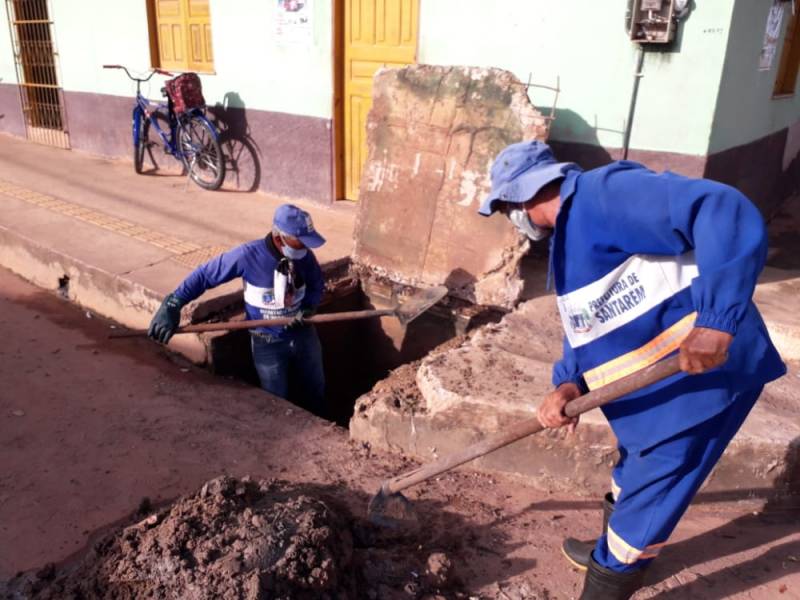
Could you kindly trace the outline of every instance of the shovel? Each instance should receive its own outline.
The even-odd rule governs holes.
[[[375,524],[393,528],[415,524],[416,518],[411,503],[400,492],[405,489],[504,447],[546,428],[534,417],[520,422],[503,432],[488,437],[449,456],[444,457],[383,482],[379,491],[371,500],[368,509],[368,519]],[[678,354],[658,362],[577,398],[567,404],[563,412],[569,417],[574,417],[667,378],[680,372]]]
[[[390,309],[352,311],[317,315],[304,319],[304,323],[324,323],[390,316],[396,317],[404,327],[447,295],[448,291],[447,286],[437,286],[420,291],[412,296],[407,300]],[[195,333],[217,331],[227,331],[265,327],[275,327],[291,324],[295,319],[291,317],[260,320],[228,321],[194,324],[178,328],[174,333]],[[111,339],[147,336],[147,329],[109,334]]]

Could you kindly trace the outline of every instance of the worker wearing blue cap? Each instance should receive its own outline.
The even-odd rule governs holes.
[[[486,217],[499,210],[531,241],[549,239],[551,271],[564,331],[563,358],[553,367],[553,390],[538,408],[538,417],[546,427],[576,426],[578,420],[564,416],[565,404],[582,394],[612,382],[678,351],[682,373],[621,398],[602,408],[619,442],[619,458],[604,505],[607,522],[597,542],[564,541],[563,552],[574,564],[587,570],[581,600],[626,600],[643,584],[644,570],[660,552],[694,496],[745,419],[765,384],[785,374],[785,368],[751,299],[768,250],[765,227],[758,209],[736,189],[710,180],[686,178],[672,173],[657,174],[634,162],[622,161],[585,172],[573,163],[558,162],[547,145],[536,141],[513,144],[498,154],[491,171],[492,190],[478,211]]]
[[[320,415],[326,414],[324,402],[324,378],[320,343],[313,325],[304,322],[305,318],[314,314],[321,300],[324,286],[322,271],[312,249],[320,247],[326,241],[316,230],[310,215],[294,205],[284,204],[275,209],[272,232],[264,238],[249,242],[222,254],[197,268],[164,301],[151,322],[149,336],[166,345],[179,325],[181,308],[210,289],[238,277],[243,278],[246,318],[252,320],[292,317],[294,321],[288,326],[255,328],[250,331],[253,360],[263,389],[278,396],[292,400]]]

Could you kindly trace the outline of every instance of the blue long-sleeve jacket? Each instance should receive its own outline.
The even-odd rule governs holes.
[[[280,261],[285,260],[272,243],[271,236],[267,238],[251,241],[222,254],[195,269],[178,287],[173,293],[186,302],[190,302],[208,290],[238,277],[243,278],[245,309],[248,320],[266,319],[295,316],[300,310],[316,308],[322,299],[324,281],[321,269],[313,252],[309,250],[304,258],[292,261],[294,273],[293,294],[283,307],[275,300],[274,290],[274,272]],[[254,330],[280,338],[286,335],[284,327],[271,328],[254,328]]]
[[[634,162],[621,161],[592,171],[570,171],[561,185],[562,203],[551,242],[551,262],[565,335],[563,358],[553,368],[554,386],[571,380],[590,390],[605,385],[673,353],[694,326],[713,328],[734,335],[726,364],[702,375],[680,375],[609,404],[604,411],[619,440],[629,447],[647,448],[716,415],[731,403],[736,392],[757,388],[786,373],[751,297],[767,256],[766,228],[757,208],[735,188],[707,180],[690,179],[670,173],[657,174]]]

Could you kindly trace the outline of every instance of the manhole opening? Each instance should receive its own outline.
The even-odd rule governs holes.
[[[387,377],[392,369],[422,358],[435,348],[463,332],[467,326],[456,310],[438,305],[422,314],[404,329],[394,317],[373,318],[320,324],[316,326],[322,345],[326,382],[327,418],[345,427],[353,413],[356,399],[371,389],[379,381]],[[359,279],[351,277],[337,282],[327,294],[320,308],[320,314],[362,310],[392,308],[395,299],[390,286],[365,284]],[[240,330],[214,340],[213,371],[221,375],[233,375],[255,385],[260,385],[252,363],[249,342],[249,333]],[[474,319],[467,324],[472,327]]]

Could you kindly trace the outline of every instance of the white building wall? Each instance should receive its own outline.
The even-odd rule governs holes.
[[[9,21],[7,17],[7,6],[5,2],[0,10],[0,39],[0,83],[5,84],[17,84],[17,77],[14,62],[14,53]]]
[[[215,73],[201,75],[207,102],[211,105],[235,98],[234,107],[241,101],[245,108],[325,118],[332,118],[331,0],[313,0],[313,38],[308,45],[288,45],[280,43],[275,34],[277,0],[211,0],[211,23]],[[102,64],[122,64],[141,74],[146,74],[151,65],[147,12],[144,0],[52,0],[52,9],[65,91],[132,96],[136,86],[119,72],[102,70]],[[165,78],[157,75],[145,90],[150,98],[157,98]],[[9,53],[0,51],[4,62]]]
[[[591,143],[613,148],[622,146],[636,60],[636,46],[630,42],[624,29],[625,1],[573,0],[565,3],[548,0],[506,0],[501,3],[482,0],[421,0],[419,62],[501,67],[510,70],[525,82],[530,74],[534,83],[553,85],[560,79],[559,114],[552,131],[552,137],[561,141]],[[707,151],[732,14],[733,0],[699,1],[688,19],[681,26],[684,30],[680,52],[646,55],[631,143],[633,148],[701,155]],[[550,109],[552,93],[532,90],[531,98],[540,109]]]

